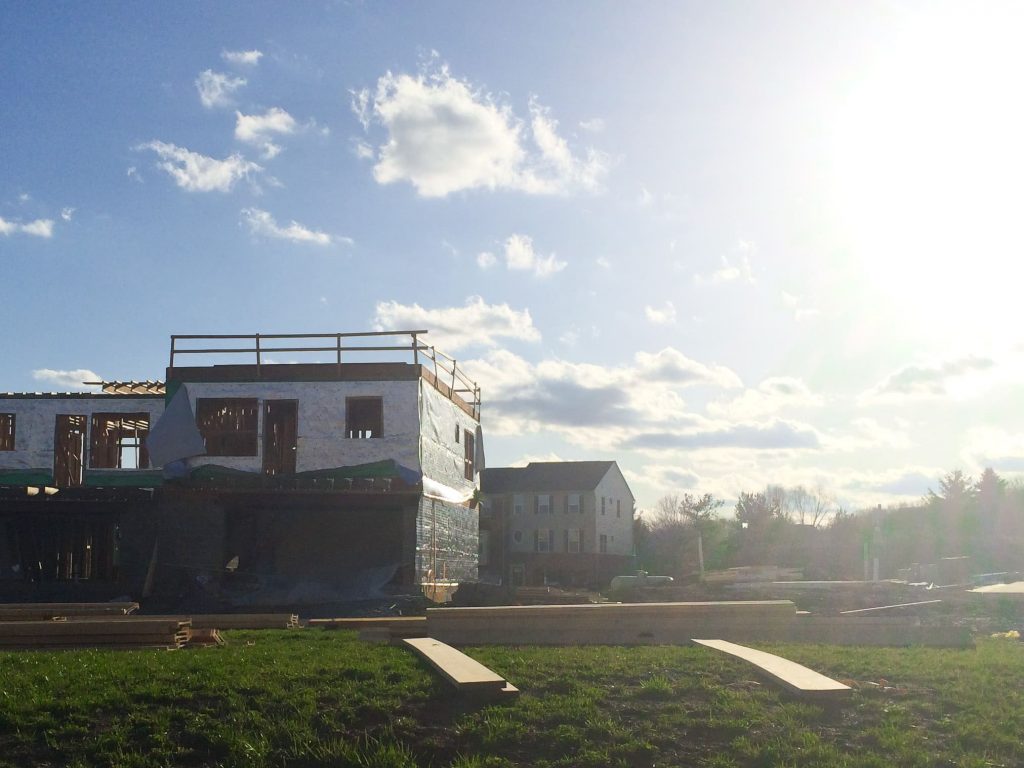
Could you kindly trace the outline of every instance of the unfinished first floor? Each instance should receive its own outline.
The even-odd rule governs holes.
[[[28,498],[8,494],[0,496],[0,600],[100,600],[123,596],[185,607],[315,605],[374,598],[389,592],[425,592],[431,596],[448,594],[450,585],[477,578],[478,520],[475,508],[417,494],[289,493],[221,493],[163,488],[156,491],[97,489]]]

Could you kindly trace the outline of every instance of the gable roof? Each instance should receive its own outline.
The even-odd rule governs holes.
[[[526,491],[575,491],[594,490],[610,469],[617,466],[614,461],[572,461],[567,462],[532,462],[523,468],[489,468],[481,471],[481,492],[486,493],[504,493]]]

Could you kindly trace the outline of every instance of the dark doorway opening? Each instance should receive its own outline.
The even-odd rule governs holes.
[[[296,473],[297,441],[297,400],[266,400],[264,406],[263,472],[267,475],[292,474]]]

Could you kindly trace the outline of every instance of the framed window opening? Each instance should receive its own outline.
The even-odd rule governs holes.
[[[148,434],[150,419],[150,413],[140,412],[138,413],[93,413],[91,419],[90,448],[90,468],[99,469],[143,469],[149,466],[148,454],[144,442]]]
[[[525,510],[525,498],[523,494],[513,494],[513,515],[522,515]]]
[[[0,451],[15,451],[15,446],[16,415],[12,413],[0,413]]]
[[[258,425],[259,411],[257,398],[199,398],[197,402],[196,415],[197,426],[206,443],[207,456],[258,456]]]
[[[370,439],[383,437],[383,397],[346,397],[346,437],[350,439]]]
[[[582,552],[582,529],[568,529],[567,534],[567,542],[566,551],[570,553],[578,553]]]
[[[535,551],[547,553],[553,551],[554,529],[538,529],[535,534]]]
[[[552,510],[551,505],[551,496],[548,494],[538,494],[536,498],[537,508],[537,514],[550,514]]]
[[[463,430],[464,454],[464,478],[471,481],[475,480],[475,437],[474,433],[468,430]]]
[[[577,493],[570,493],[567,497],[567,510],[570,514],[582,512],[581,503],[581,494]]]

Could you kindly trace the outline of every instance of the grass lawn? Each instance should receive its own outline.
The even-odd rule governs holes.
[[[928,649],[864,649],[795,645],[762,647],[840,679],[857,681],[860,687],[845,703],[825,706],[801,702],[755,681],[750,666],[697,647],[472,648],[470,654],[508,678],[524,692],[516,701],[479,708],[461,702],[411,653],[401,648],[362,644],[350,632],[309,629],[288,631],[228,632],[229,646],[179,651],[0,652],[0,766],[427,766],[463,768],[495,766],[1024,766],[1024,642],[987,640],[971,651]]]

